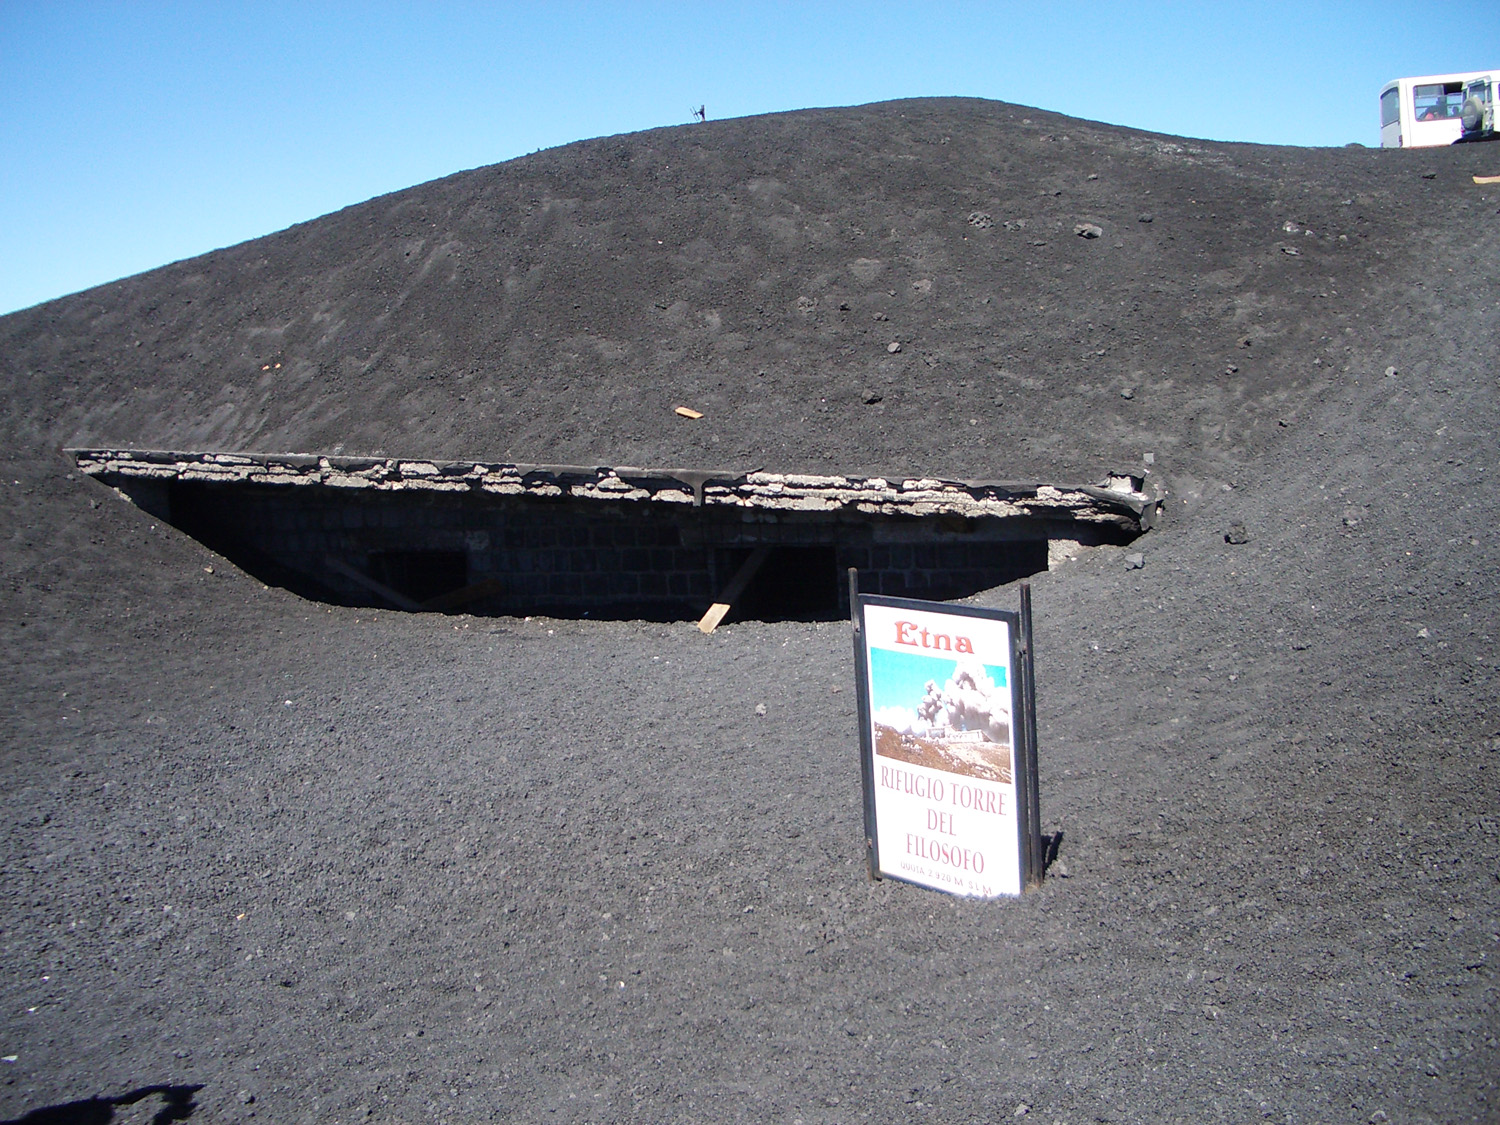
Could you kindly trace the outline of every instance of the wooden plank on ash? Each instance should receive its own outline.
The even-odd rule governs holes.
[[[768,556],[771,547],[763,545],[755,548],[721,593],[719,598],[710,608],[698,624],[698,628],[705,634],[711,634],[727,614],[733,603],[740,595]]]

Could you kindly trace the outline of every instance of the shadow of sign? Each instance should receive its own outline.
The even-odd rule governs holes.
[[[200,1084],[190,1085],[157,1085],[144,1087],[113,1097],[96,1097],[32,1110],[21,1117],[0,1123],[0,1125],[107,1125],[121,1120],[116,1113],[118,1107],[132,1107],[153,1098],[160,1098],[161,1106],[148,1120],[138,1113],[130,1115],[132,1120],[140,1121],[149,1120],[152,1125],[189,1120],[197,1107],[192,1095],[204,1087]],[[150,1108],[143,1105],[142,1112]]]
[[[1043,846],[1044,850],[1043,867],[1044,871],[1051,868],[1053,864],[1057,861],[1064,838],[1064,832],[1060,830],[1055,833],[1043,836]]]

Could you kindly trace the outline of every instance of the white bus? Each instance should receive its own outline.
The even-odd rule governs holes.
[[[1422,147],[1453,144],[1462,133],[1462,115],[1468,83],[1500,74],[1497,70],[1402,78],[1387,83],[1380,94],[1381,148]]]

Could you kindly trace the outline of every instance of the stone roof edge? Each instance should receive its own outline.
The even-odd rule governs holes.
[[[362,489],[464,492],[556,498],[644,501],[785,511],[832,511],[847,509],[873,515],[1052,518],[1131,526],[1138,531],[1153,526],[1162,496],[1154,481],[1124,473],[1111,473],[1098,484],[1089,486],[993,480],[960,480],[931,477],[888,478],[730,470],[552,465],[361,456],[93,448],[63,449],[86,475],[103,477]]]

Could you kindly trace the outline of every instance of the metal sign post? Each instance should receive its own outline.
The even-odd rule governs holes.
[[[1041,882],[1044,859],[1038,803],[1029,586],[1023,586],[1022,613],[859,594],[857,572],[850,570],[850,600],[856,658],[867,857],[871,879],[892,878],[956,894],[984,897],[1015,895]]]
[[[1027,861],[1026,886],[1032,888],[1039,886],[1043,879],[1045,864],[1045,852],[1040,825],[1039,781],[1037,754],[1034,652],[1033,641],[1031,591],[1029,582],[1021,582],[1020,587],[1020,625],[1022,652],[1022,697],[1024,720],[1019,726],[1023,733],[1024,789],[1023,806],[1026,810]]]

